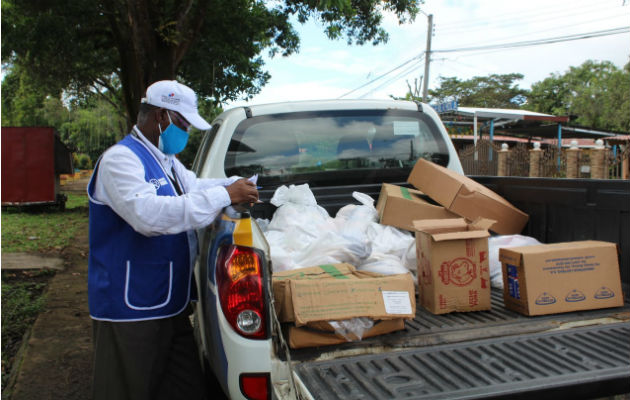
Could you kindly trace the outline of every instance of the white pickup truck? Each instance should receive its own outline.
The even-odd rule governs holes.
[[[427,105],[403,101],[335,100],[275,104],[234,108],[219,115],[201,143],[193,168],[201,178],[257,175],[261,202],[252,208],[227,207],[209,228],[199,231],[200,255],[194,271],[199,297],[194,317],[196,337],[208,372],[215,376],[225,394],[232,399],[388,399],[557,398],[588,398],[630,392],[630,305],[620,308],[537,317],[526,317],[504,309],[501,292],[492,290],[492,311],[432,315],[420,307],[402,331],[341,345],[289,350],[273,307],[271,288],[272,269],[269,245],[254,218],[271,218],[276,207],[268,203],[277,186],[308,183],[317,200],[332,216],[342,206],[356,202],[351,195],[355,190],[377,198],[382,182],[404,185],[413,164],[421,157],[461,173],[462,168],[446,130],[434,110]],[[627,297],[630,267],[630,182],[586,180],[474,177],[531,215],[524,233],[545,243],[587,239],[614,241],[620,245],[623,286]]]

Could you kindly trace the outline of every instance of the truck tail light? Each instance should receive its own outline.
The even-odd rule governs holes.
[[[218,254],[216,269],[216,278],[221,306],[226,319],[235,331],[244,337],[254,339],[267,339],[267,314],[265,306],[265,293],[263,285],[263,272],[261,264],[261,258],[258,253],[251,248],[237,245],[228,245],[221,248]]]
[[[254,373],[250,374],[241,374],[239,378],[239,383],[241,391],[247,399],[256,400],[266,400],[271,399],[271,392],[270,375],[267,373]]]

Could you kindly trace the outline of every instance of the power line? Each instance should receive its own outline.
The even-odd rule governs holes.
[[[531,8],[528,3],[525,8],[517,9],[512,7],[513,3],[508,11],[490,15],[491,20],[495,20],[499,18],[510,17],[515,15],[524,16],[539,15],[542,13],[547,14],[561,12],[567,9],[567,5],[562,3],[554,2],[555,3],[542,9],[538,8]],[[447,28],[473,25],[484,24],[488,22],[488,20],[473,19],[469,17],[459,20],[451,20],[444,23],[443,25]],[[572,1],[571,5],[572,9],[589,8],[593,8],[594,6],[592,0],[581,0],[577,1]],[[580,5],[576,3],[587,3]]]
[[[612,35],[630,32],[630,27],[619,27],[616,28],[580,34],[574,34],[550,38],[499,44],[450,49],[432,50],[433,53],[445,53],[456,52],[473,51],[491,49],[501,49],[532,46],[569,41],[579,40]]]
[[[615,8],[619,9],[617,5],[610,5],[602,7],[600,3],[591,3],[577,8],[575,4],[571,4],[570,8],[565,5],[560,6],[558,9],[548,7],[542,10],[538,9],[529,12],[523,11],[511,11],[507,13],[492,15],[490,19],[469,19],[462,21],[447,22],[440,25],[440,31],[463,30],[461,29],[469,30],[496,24],[506,24],[534,22],[540,19],[546,20],[550,18],[556,20],[563,17],[573,15],[579,15],[587,13],[591,14],[597,10],[607,10]],[[506,15],[512,17],[518,14],[518,17],[507,19],[501,19]]]
[[[406,75],[423,66],[422,63],[422,59],[421,59],[404,70],[400,73],[384,82],[359,97],[359,98],[363,98],[371,94],[375,91],[383,87],[384,87]]]
[[[378,80],[379,80],[393,72],[403,67],[413,61],[422,57],[424,57],[422,53],[415,56],[392,69],[373,79],[348,92],[345,93],[338,97],[338,98],[342,98],[360,89],[373,83]]]
[[[555,26],[551,28],[542,30],[530,31],[506,37],[502,37],[503,40],[519,38],[526,34],[530,37],[540,34],[555,31],[562,30],[568,28],[574,28],[578,26],[587,25],[597,22],[604,21],[604,20],[609,21],[617,17],[625,17],[627,15],[617,14],[615,15],[608,15],[604,17],[581,22],[579,23],[574,23],[569,25]],[[469,44],[467,42],[464,46]]]
[[[588,20],[577,23],[573,23],[569,25],[555,26],[552,28],[541,30],[526,32],[529,37],[542,33],[561,30],[567,28],[574,28],[577,26],[586,25],[606,20],[609,21],[617,17],[628,17],[624,15],[616,14],[614,15],[607,15],[601,18]],[[521,34],[501,38],[505,40],[508,39],[518,38],[522,36]]]
[[[628,16],[628,14],[621,13],[619,9],[611,9],[601,10],[597,15],[591,12],[564,13],[558,16],[554,16],[544,15],[543,18],[530,19],[528,20],[520,18],[509,20],[496,21],[495,23],[490,23],[476,26],[469,28],[464,28],[460,29],[454,28],[445,29],[438,26],[440,34],[446,36],[467,33],[477,32],[491,28],[496,29],[507,28],[512,27],[516,24],[523,25],[539,25],[543,24],[547,25],[549,21],[553,21],[553,24],[557,24],[561,23],[568,17],[584,19],[586,16],[590,17],[601,16],[604,11],[614,12],[616,16]]]
[[[534,46],[561,42],[587,39],[630,32],[630,27],[618,27],[618,28],[579,34],[575,34],[549,38],[526,41],[479,46],[463,48],[436,50],[431,50],[432,53],[446,53],[491,50],[480,54],[482,54],[499,51],[512,48]],[[386,82],[373,89],[362,97],[366,96],[379,88],[416,68],[423,58],[425,53],[421,53],[407,60],[401,64],[371,80],[344,94],[338,97],[342,98],[375,82],[402,68],[415,60],[418,60],[413,65]]]

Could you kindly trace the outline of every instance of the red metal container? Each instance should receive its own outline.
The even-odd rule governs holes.
[[[65,196],[59,194],[59,173],[73,173],[72,157],[71,152],[61,141],[57,132],[51,127],[1,127],[1,199],[2,205],[21,205],[38,204],[65,203]]]

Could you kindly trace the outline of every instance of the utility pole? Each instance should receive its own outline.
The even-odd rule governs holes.
[[[431,49],[431,40],[433,28],[433,15],[431,14],[427,16],[428,18],[428,22],[427,39],[425,55],[425,66],[424,75],[423,94],[422,101],[426,103],[427,99],[428,91],[429,73],[429,69]]]

